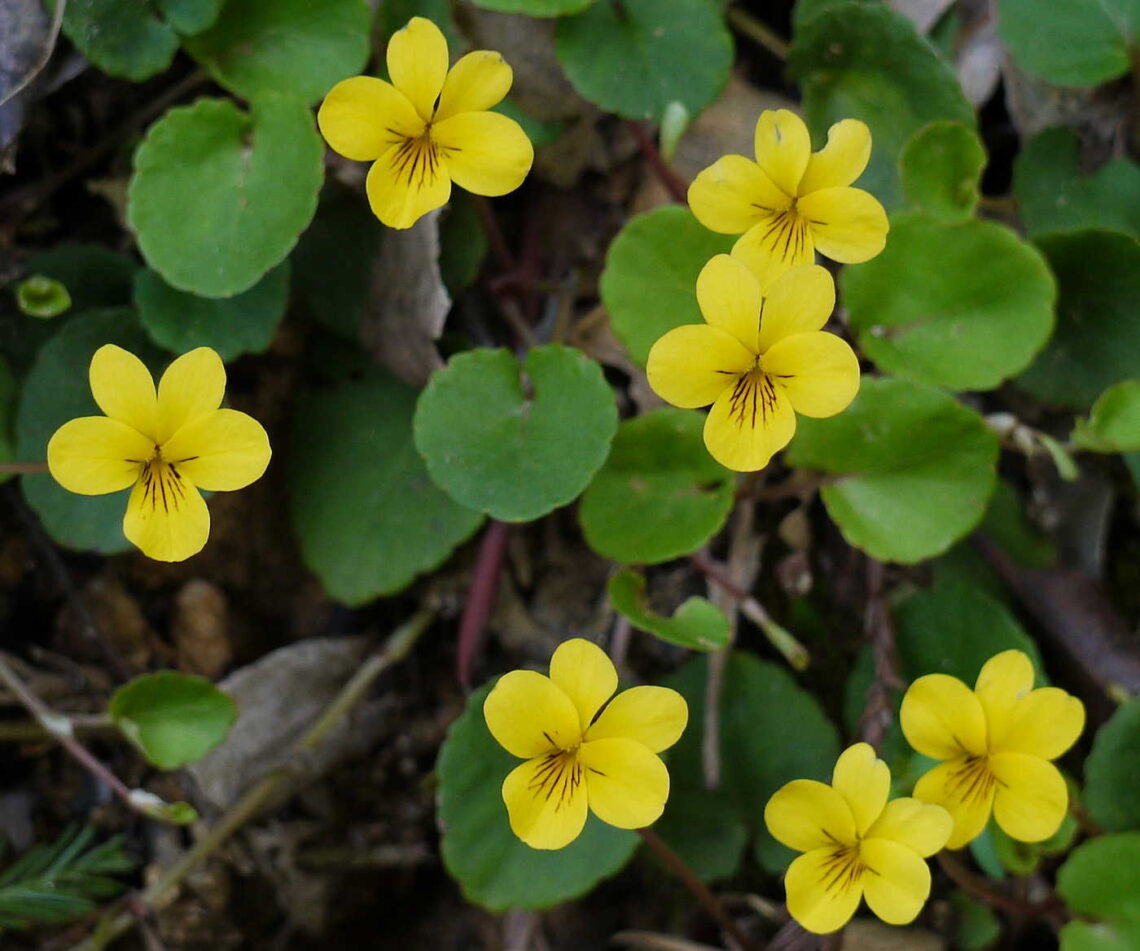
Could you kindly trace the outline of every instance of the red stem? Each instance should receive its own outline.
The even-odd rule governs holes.
[[[472,666],[484,643],[487,622],[493,609],[509,535],[508,523],[490,520],[479,545],[467,599],[460,622],[457,651],[457,674],[460,685],[466,689],[470,687]]]
[[[660,182],[675,201],[683,205],[687,205],[687,185],[681,178],[663,159],[653,139],[640,123],[628,120],[627,125],[634,137],[643,156]]]

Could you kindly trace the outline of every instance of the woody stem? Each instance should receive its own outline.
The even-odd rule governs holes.
[[[668,845],[649,827],[636,830],[648,846],[679,880],[711,917],[715,920],[738,947],[744,951],[756,951],[756,945],[747,938],[716,896],[709,890],[696,874],[672,848]]]

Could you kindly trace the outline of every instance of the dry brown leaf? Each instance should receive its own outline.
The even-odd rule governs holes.
[[[442,331],[451,303],[440,272],[439,210],[424,216],[408,230],[390,230],[386,233],[371,274],[369,303],[361,323],[361,339],[365,348],[377,362],[405,382],[418,387],[425,385],[432,372],[443,365],[435,344]]]
[[[203,579],[192,579],[185,584],[175,597],[174,614],[171,626],[171,637],[174,643],[179,667],[186,671],[214,679],[221,675],[233,660],[233,650],[229,634],[229,613],[227,599],[219,586]]]

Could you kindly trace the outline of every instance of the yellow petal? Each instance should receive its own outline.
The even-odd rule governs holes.
[[[386,60],[389,74],[395,87],[409,100],[423,121],[430,121],[436,101],[442,90],[448,68],[448,50],[446,40],[439,28],[431,20],[413,16],[405,27],[393,34],[388,44]]]
[[[246,414],[230,409],[219,409],[196,418],[181,428],[162,447],[164,459],[190,478],[196,486],[209,491],[228,491],[243,488],[261,477],[269,463],[271,451],[267,434],[261,424]]]
[[[799,187],[800,195],[826,188],[850,186],[865,170],[871,153],[871,132],[863,122],[853,119],[846,119],[830,126],[826,147],[811,156]]]
[[[938,765],[922,776],[915,785],[914,796],[921,801],[940,806],[950,813],[954,826],[945,848],[958,849],[969,843],[983,831],[991,813],[996,783],[988,769],[984,757],[981,761],[963,758]]]
[[[809,225],[815,249],[825,256],[843,263],[860,263],[878,255],[884,248],[889,227],[887,216],[881,204],[871,194],[859,189],[842,187],[821,189],[799,199],[797,209]]]
[[[209,511],[197,488],[184,476],[160,463],[151,465],[136,484],[129,498],[123,524],[124,535],[147,556],[158,561],[175,562],[184,560],[199,552],[208,540],[210,522]]]
[[[765,372],[771,374],[784,390],[796,412],[811,417],[823,418],[835,415],[848,407],[858,392],[860,381],[859,362],[850,346],[836,335],[823,332],[812,332],[785,337],[778,341],[763,355],[761,364]]]
[[[532,165],[534,155],[533,146],[519,124],[512,119],[497,112],[464,112],[439,122],[432,127],[431,136],[441,149],[444,163],[453,181],[461,187],[477,195],[500,196],[513,191],[521,185]]]
[[[790,110],[763,110],[757,124],[754,135],[754,144],[758,165],[770,180],[788,196],[793,197],[798,194],[800,182],[807,167],[811,153],[810,135],[802,119]]]
[[[325,98],[318,112],[318,125],[325,140],[334,151],[347,158],[359,161],[373,161],[400,139],[422,135],[424,124],[406,96],[389,83],[373,77],[358,76],[338,82]]]
[[[139,358],[118,346],[108,344],[101,347],[93,355],[89,371],[89,381],[95,401],[104,414],[125,423],[155,442],[161,441],[156,438],[157,401],[153,379],[149,371]]]
[[[715,232],[729,234],[741,234],[761,220],[789,207],[791,201],[763,172],[757,164],[743,156],[730,154],[724,156],[698,174],[689,187],[687,195],[692,212],[704,226]]]
[[[209,347],[200,347],[177,358],[167,369],[160,380],[158,390],[158,442],[164,443],[184,426],[201,416],[217,411],[225,392],[226,373],[219,355]]]
[[[1064,779],[1054,765],[1041,758],[1021,753],[1006,752],[990,756],[990,767],[997,780],[997,788],[994,803],[994,816],[999,826],[1012,838],[1027,842],[1035,842],[1047,839],[1057,831],[1068,809],[1068,791]]]
[[[372,211],[385,225],[398,229],[410,228],[423,215],[447,203],[451,192],[451,181],[444,163],[441,150],[425,139],[407,139],[389,149],[371,166],[366,179],[366,190]]]
[[[642,744],[630,739],[608,738],[583,743],[578,752],[587,789],[589,808],[606,823],[624,829],[644,828],[657,820],[663,812],[669,793],[670,784],[668,771],[661,759]]]
[[[755,364],[755,354],[747,349],[733,336],[717,328],[706,325],[685,325],[671,330],[655,342],[648,355],[646,373],[651,387],[663,400],[682,408],[697,408],[714,402]]]
[[[1049,687],[1035,690],[1015,702],[1007,716],[999,722],[990,721],[990,749],[994,752],[1020,752],[1050,760],[1062,755],[1075,743],[1083,730],[1085,722],[1085,710],[1081,701],[1058,688]]]
[[[867,869],[863,877],[864,896],[870,909],[886,923],[894,925],[907,924],[915,919],[930,894],[931,876],[926,862],[914,851],[897,842],[880,839],[869,839],[861,844],[861,857]]]
[[[447,74],[435,113],[435,121],[439,122],[459,113],[486,110],[496,105],[506,96],[512,84],[513,74],[511,67],[504,61],[500,53],[487,50],[478,50],[469,53],[459,59]]]
[[[975,692],[984,710],[991,729],[1005,730],[1015,704],[1032,691],[1035,675],[1031,660],[1025,653],[1015,650],[1006,650],[992,657],[983,666],[975,683]]]
[[[530,759],[557,750],[573,749],[580,741],[581,733],[577,711],[569,697],[547,677],[534,671],[516,670],[503,675],[485,699],[483,710],[488,730],[498,743],[514,756]]]
[[[964,754],[983,755],[986,751],[987,734],[983,709],[974,693],[959,680],[944,674],[931,674],[915,680],[904,696],[900,712],[900,721],[905,738],[915,750],[934,759],[943,760],[954,759]]]
[[[953,830],[953,818],[945,808],[913,798],[905,797],[889,801],[878,820],[866,831],[867,838],[887,839],[901,844],[924,857],[931,856],[944,848]]]
[[[718,254],[708,261],[697,277],[696,296],[701,312],[708,324],[732,335],[748,350],[755,354],[761,313],[761,296],[759,283],[747,266],[726,254]]]
[[[562,756],[534,758],[516,767],[504,780],[501,793],[508,812],[511,829],[523,842],[535,849],[552,850],[562,848],[579,836],[587,818],[587,794],[581,771],[574,754]]]
[[[749,267],[761,282],[762,287],[768,288],[781,275],[792,268],[805,267],[814,263],[814,246],[812,232],[806,220],[793,210],[769,214],[762,218],[739,238],[732,250],[732,256],[739,259]]]
[[[654,686],[637,686],[618,694],[605,708],[587,732],[585,739],[589,742],[613,737],[634,740],[656,753],[667,749],[677,742],[687,725],[688,709],[684,699],[676,690]]]
[[[716,400],[706,420],[703,433],[705,443],[711,455],[723,465],[736,471],[755,471],[767,465],[774,453],[785,447],[795,433],[795,413],[784,391],[763,374],[750,373],[740,378]]]
[[[66,490],[84,495],[99,495],[123,490],[134,484],[139,477],[143,463],[153,455],[154,444],[135,429],[118,420],[101,416],[72,419],[53,433],[47,447],[47,461],[52,477]]]
[[[857,743],[845,750],[838,759],[833,773],[832,786],[846,801],[854,817],[858,836],[866,835],[868,829],[879,817],[887,801],[890,787],[890,771],[885,763],[876,757],[874,749],[868,743]]]
[[[856,832],[855,820],[848,802],[842,795],[830,786],[813,780],[796,780],[786,784],[774,793],[765,805],[764,820],[770,833],[781,843],[797,851],[810,852],[816,849],[850,845],[855,842]]]
[[[553,653],[550,664],[550,680],[570,699],[578,713],[580,733],[584,734],[600,708],[616,691],[618,684],[618,675],[610,658],[598,645],[581,638],[574,638],[561,643]]]
[[[794,334],[818,331],[828,322],[835,305],[835,285],[831,274],[822,266],[811,265],[786,271],[771,283],[764,296],[758,345],[761,355],[781,338]]]
[[[834,849],[815,849],[794,860],[788,868],[785,880],[788,912],[805,930],[818,934],[830,934],[846,925],[859,905],[863,890],[863,878],[844,856],[837,858]]]

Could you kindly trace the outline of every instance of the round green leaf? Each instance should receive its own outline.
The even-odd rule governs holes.
[[[581,12],[596,0],[473,0],[474,5],[484,9],[507,13],[519,13],[535,17],[558,17]]]
[[[787,457],[789,464],[835,475],[820,493],[828,511],[848,542],[881,560],[914,563],[940,553],[971,530],[982,517],[996,481],[997,439],[978,415],[943,392],[899,380],[864,378],[859,396],[845,413],[827,420],[801,418]]]
[[[108,706],[108,713],[115,724],[142,752],[149,762],[161,769],[176,769],[199,759],[223,741],[237,716],[237,709],[232,699],[207,679],[170,671],[138,676],[113,693]]]
[[[43,275],[33,275],[16,285],[15,295],[18,308],[23,314],[45,320],[58,316],[72,307],[72,301],[67,289],[61,282]]]
[[[436,769],[438,780],[438,817],[443,829],[441,851],[446,869],[459,883],[467,899],[491,911],[546,908],[585,894],[602,880],[616,873],[630,860],[640,840],[634,832],[612,828],[591,814],[581,835],[565,848],[553,851],[531,849],[512,833],[500,789],[507,774],[521,762],[502,749],[487,730],[482,709],[490,684],[472,693],[463,714],[455,721],[441,747]]]
[[[385,229],[358,194],[337,188],[330,182],[311,225],[305,230],[291,256],[295,284],[318,322],[359,346],[361,321],[367,304],[371,272]]]
[[[1047,258],[1059,285],[1056,331],[1050,342],[1026,373],[1019,377],[1017,385],[1042,401],[1073,408],[1088,406],[1113,384],[1136,377],[1140,360],[1140,324],[1136,319],[1136,301],[1140,299],[1140,245],[1135,238],[1117,232],[1091,230],[1043,236],[1037,242]]]
[[[181,34],[192,36],[205,30],[215,22],[225,4],[225,0],[157,0],[157,6],[168,23]]]
[[[922,382],[957,390],[987,390],[1026,368],[1048,340],[1052,327],[1056,288],[1045,261],[1035,249],[999,223],[976,220],[949,222],[909,214],[894,221],[885,252],[863,265],[844,269],[841,278],[843,297],[862,350],[884,370]]]
[[[128,189],[128,217],[147,263],[175,288],[208,297],[228,297],[248,289],[289,253],[314,213],[322,178],[322,145],[309,110],[296,98],[267,95],[252,105],[252,117],[240,111],[231,101],[204,98],[189,106],[173,109],[151,127],[135,155],[135,172]]]
[[[1061,86],[1094,86],[1128,72],[1130,64],[1130,48],[1135,47],[1140,36],[1140,0],[1051,0],[1046,9],[1036,0],[1000,0],[999,33],[1018,66],[1046,81]]]
[[[647,601],[645,577],[635,569],[624,569],[612,577],[607,585],[607,593],[615,609],[638,628],[653,634],[663,640],[688,649],[704,651],[719,650],[727,645],[730,631],[728,621],[723,612],[704,598],[690,597],[678,607],[673,616],[663,616],[652,610]]]
[[[985,150],[974,129],[964,123],[941,120],[926,125],[912,136],[905,145],[900,160],[900,175],[903,191],[910,206],[917,211],[945,220],[960,220],[972,217],[979,199],[979,180],[987,159]]]
[[[141,81],[166,69],[170,64],[179,45],[178,37],[169,25],[156,16],[147,0],[68,0],[64,12],[62,27],[64,33],[95,66],[110,75],[137,81]]]
[[[741,844],[749,833],[756,836],[757,859],[769,872],[782,872],[794,854],[774,840],[763,826],[762,817],[766,801],[781,785],[794,779],[828,780],[839,753],[839,735],[814,698],[799,687],[786,669],[741,652],[732,652],[727,659],[720,695],[720,789],[712,793],[705,787],[703,764],[703,723],[708,672],[706,656],[696,657],[666,683],[681,692],[689,704],[689,727],[668,754],[671,779],[670,800],[656,830],[706,879],[732,874],[739,860]],[[702,842],[686,824],[690,817],[703,813],[708,832],[725,836],[725,841]]]
[[[972,128],[975,124],[974,111],[963,95],[954,71],[915,30],[909,19],[884,4],[843,3],[829,8],[800,26],[788,63],[790,75],[801,83],[805,115],[818,149],[823,143],[830,125],[845,118],[857,118],[868,124],[874,137],[870,165],[856,185],[874,194],[889,209],[904,203],[897,164],[904,145],[912,135],[933,119],[957,120]]]
[[[1110,388],[1096,401],[1087,420],[1079,420],[1071,438],[1073,445],[1092,451],[1110,453],[1140,451],[1140,380],[1128,380]]]
[[[1140,945],[1140,921],[1122,921],[1111,924],[1103,922],[1089,922],[1077,920],[1066,923],[1060,933],[1060,951],[1135,951]]]
[[[668,331],[678,326],[704,322],[695,298],[695,282],[701,270],[711,257],[731,250],[736,238],[711,232],[704,228],[686,207],[664,206],[629,220],[611,243],[600,283],[600,292],[615,334],[628,350],[632,359],[643,367],[653,343]]]
[[[116,344],[130,351],[153,367],[162,365],[163,358],[143,332],[132,312],[125,310],[88,311],[72,318],[41,348],[24,381],[16,422],[18,458],[27,461],[45,460],[47,442],[58,427],[75,417],[101,415],[89,391],[88,370],[93,353],[104,344]],[[131,549],[121,530],[129,490],[104,496],[83,496],[67,492],[47,474],[21,476],[21,487],[28,504],[35,510],[48,533],[58,542],[69,547],[109,554]]]
[[[999,652],[1010,649],[1025,652],[1033,660],[1041,684],[1041,662],[1036,645],[1006,606],[977,585],[960,579],[949,578],[937,582],[932,588],[915,592],[899,604],[894,612],[897,628],[897,650],[901,676],[908,682],[930,673],[946,674],[973,685],[984,663]]]
[[[222,86],[251,101],[267,93],[286,93],[312,103],[324,96],[338,81],[360,73],[368,58],[371,14],[366,0],[322,0],[317,9],[311,0],[227,0],[219,18],[210,29],[186,41],[186,48]]]
[[[605,110],[630,119],[659,119],[671,102],[678,101],[691,113],[697,113],[717,97],[729,78],[733,57],[733,44],[717,4],[688,0],[624,0],[619,4],[606,0],[593,5],[580,14],[558,21],[555,52],[569,80],[582,96]]]
[[[1112,921],[1125,921],[1140,925],[1140,832],[1099,837],[1085,842],[1073,851],[1057,875],[1057,890],[1074,913]]]
[[[420,396],[415,415],[414,438],[433,480],[459,503],[503,521],[532,521],[579,496],[606,458],[618,421],[612,392],[597,364],[573,349],[554,344],[529,350],[521,367],[509,350],[478,349],[457,355],[433,377]]]
[[[304,561],[317,574],[330,596],[354,606],[403,589],[419,574],[434,568],[475,531],[483,516],[459,505],[433,484],[412,444],[412,419],[417,391],[376,370],[365,379],[344,382],[331,389],[308,391],[301,397],[294,423],[289,464],[290,510]]]
[[[245,353],[261,353],[270,346],[286,307],[289,284],[289,266],[287,260],[270,271],[252,288],[230,298],[206,298],[173,288],[154,272],[146,269],[137,272],[135,280],[135,302],[142,324],[154,341],[172,352],[182,353],[204,345],[216,350],[225,363]]]
[[[1080,162],[1080,137],[1073,129],[1061,127],[1044,130],[1026,143],[1015,160],[1013,188],[1021,217],[1030,236],[1052,231],[1100,228],[1125,231],[1135,236],[1140,232],[1140,165],[1127,158],[1112,159],[1088,176],[1082,174]]]
[[[1140,801],[1135,794],[1140,785],[1140,698],[1134,698],[1118,709],[1096,734],[1091,752],[1085,763],[1085,800],[1089,813],[1101,826],[1112,832],[1140,829]]]
[[[722,527],[733,504],[735,476],[709,456],[702,439],[704,415],[677,409],[659,409],[621,423],[609,456],[583,495],[578,515],[588,544],[601,555],[621,563],[655,564],[691,553],[702,546]]]

